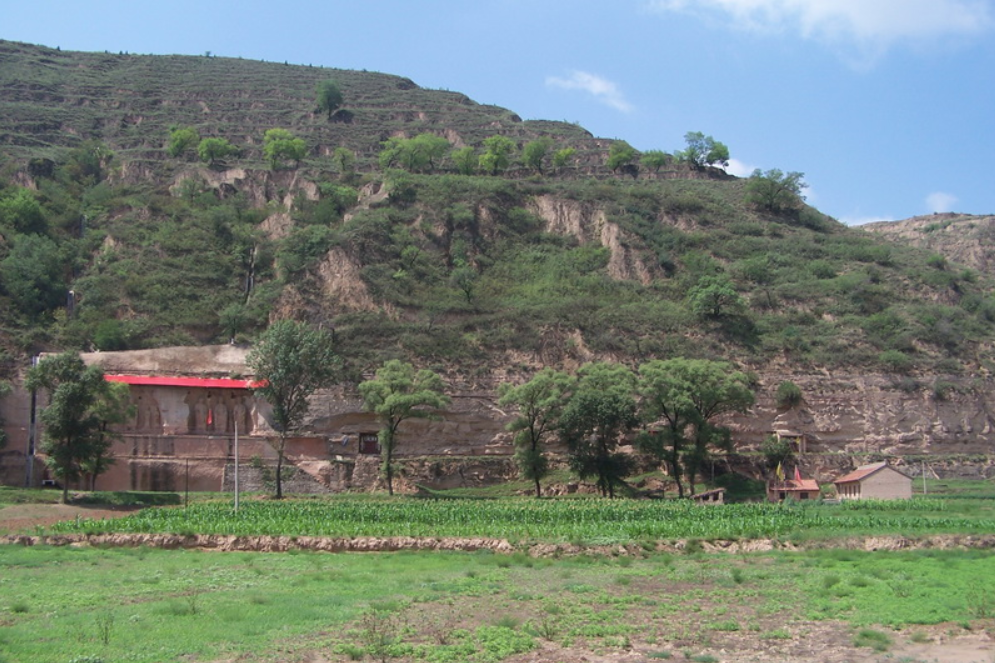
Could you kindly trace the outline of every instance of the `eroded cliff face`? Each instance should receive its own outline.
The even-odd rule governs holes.
[[[884,375],[837,375],[761,374],[754,408],[728,420],[737,451],[753,451],[773,431],[792,431],[805,435],[808,450],[802,461],[806,474],[822,481],[832,480],[870,455],[887,456],[900,467],[916,473],[924,455],[931,470],[943,476],[991,476],[995,468],[995,380],[965,376],[944,376],[941,391],[929,377],[900,383]],[[416,484],[444,488],[478,485],[509,478],[514,474],[512,438],[504,428],[515,413],[497,406],[497,385],[509,379],[503,371],[470,383],[448,375],[448,391],[453,403],[435,419],[408,420],[402,424],[396,456],[404,467],[397,482],[400,491],[416,490]],[[114,447],[120,462],[100,483],[104,489],[178,489],[187,480],[198,490],[221,490],[231,482],[233,454],[232,434],[167,430],[168,422],[189,420],[190,412],[169,413],[124,426],[124,439]],[[379,426],[372,415],[364,410],[353,385],[341,385],[315,394],[306,428],[287,448],[287,459],[298,468],[301,485],[313,490],[377,489],[379,457],[362,450],[361,437],[375,436]],[[245,350],[231,345],[90,354],[85,359],[112,373],[158,375],[246,375]],[[18,388],[0,403],[7,420],[8,446],[0,456],[0,481],[22,484],[30,414],[28,394]],[[276,457],[266,438],[273,435],[264,403],[252,408],[254,426],[247,426],[241,443],[243,464],[252,455],[271,461]],[[791,410],[776,407],[776,385],[789,379],[799,386],[805,399]],[[195,395],[155,394],[156,387],[143,386],[141,395],[147,402],[174,402],[175,409],[197,401]],[[740,470],[757,472],[747,455]],[[163,422],[161,431],[150,430],[149,423]]]
[[[531,209],[544,223],[545,232],[574,237],[582,243],[596,243],[609,249],[610,253],[608,272],[613,278],[620,280],[634,280],[646,285],[659,275],[649,268],[624,240],[624,234],[617,224],[610,221],[603,210],[592,204],[557,198],[553,196],[537,196],[531,202]]]
[[[956,263],[990,274],[995,270],[995,216],[983,216],[946,213],[911,218],[900,221],[872,223],[863,227],[869,231],[883,235],[898,242],[924,248],[937,253]]]

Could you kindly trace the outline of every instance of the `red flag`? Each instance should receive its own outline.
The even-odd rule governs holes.
[[[802,480],[798,467],[796,465],[794,472],[794,478],[796,482],[800,483]]]

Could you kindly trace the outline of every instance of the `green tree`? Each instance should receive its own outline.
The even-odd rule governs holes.
[[[529,382],[516,386],[506,383],[500,385],[498,405],[502,407],[512,406],[518,409],[518,416],[505,427],[514,434],[515,458],[522,477],[535,483],[536,497],[541,497],[541,480],[548,474],[549,462],[544,450],[548,439],[558,427],[561,414],[575,383],[574,378],[568,374],[548,368],[539,372]]]
[[[41,205],[35,195],[28,189],[21,187],[14,187],[0,196],[0,234],[6,235],[10,232],[44,234],[47,229],[47,223]]]
[[[689,444],[688,427],[693,423],[694,411],[689,386],[685,377],[685,359],[652,360],[639,366],[640,417],[648,429],[637,438],[637,448],[667,465],[670,475],[676,483],[679,497],[683,498],[685,494],[683,479],[684,469],[682,459]]]
[[[450,149],[450,143],[445,138],[429,133],[423,133],[411,138],[392,137],[383,143],[383,149],[379,156],[379,165],[384,169],[399,166],[411,172],[432,172]]]
[[[358,388],[366,410],[375,414],[381,426],[379,437],[383,474],[387,483],[389,494],[393,495],[393,458],[397,442],[398,428],[403,421],[413,418],[436,418],[436,411],[450,404],[450,398],[444,394],[444,385],[441,377],[432,371],[425,369],[417,370],[410,364],[397,360],[388,360],[376,373],[375,377],[360,384]]]
[[[701,132],[689,132],[685,134],[686,149],[675,154],[676,158],[680,161],[688,164],[694,168],[700,169],[710,165],[719,164],[727,167],[729,159],[729,151],[727,146],[711,137],[705,135]]]
[[[793,456],[793,451],[790,442],[775,435],[769,435],[761,442],[760,451],[764,458],[765,464],[764,470],[769,471],[773,470],[779,465],[784,466]]]
[[[332,80],[319,81],[316,87],[316,97],[318,110],[327,114],[327,119],[331,120],[332,116],[342,105],[344,98],[342,93],[336,81]]]
[[[352,150],[340,146],[333,151],[332,162],[333,166],[338,173],[343,176],[349,176],[355,173],[356,161],[356,154]]]
[[[2,451],[6,445],[7,440],[5,428],[4,427],[5,423],[4,418],[2,413],[0,413],[0,451]],[[0,399],[10,394],[12,390],[12,386],[7,380],[0,380]]]
[[[684,374],[690,388],[690,398],[693,408],[694,438],[687,465],[688,481],[693,495],[695,479],[709,459],[711,447],[731,451],[731,437],[729,429],[716,423],[716,419],[731,413],[744,413],[754,404],[754,396],[747,375],[735,370],[727,362],[704,360],[688,360]]]
[[[67,291],[65,282],[66,266],[57,244],[45,235],[16,235],[11,251],[0,263],[0,281],[8,294],[19,309],[35,317],[59,306],[65,301]]]
[[[465,263],[455,266],[450,276],[450,281],[451,285],[462,292],[468,304],[472,304],[477,285],[479,278],[477,271],[471,266]]]
[[[167,152],[170,157],[177,158],[185,155],[189,152],[195,151],[200,139],[199,133],[192,127],[173,127],[170,131],[168,147]]]
[[[745,198],[746,202],[762,210],[772,213],[783,213],[793,211],[800,208],[805,198],[801,193],[805,186],[803,173],[794,171],[785,173],[777,169],[772,169],[764,172],[757,168],[746,182],[745,189]]]
[[[784,380],[778,386],[776,392],[776,401],[778,408],[785,409],[791,409],[800,405],[804,399],[802,391],[798,385],[788,380]]]
[[[571,161],[575,158],[576,152],[575,148],[568,147],[556,151],[553,156],[552,161],[553,168],[556,170],[561,170],[571,163]]]
[[[706,275],[699,279],[698,283],[689,290],[688,298],[692,311],[701,318],[720,318],[744,307],[742,299],[736,291],[728,277],[724,275]]]
[[[279,436],[273,448],[277,451],[276,485],[276,498],[283,498],[282,475],[287,437],[301,428],[310,409],[310,397],[318,390],[333,384],[340,370],[340,358],[336,355],[331,334],[302,322],[290,320],[282,320],[273,324],[264,332],[247,357],[247,364],[253,371],[258,385],[252,389],[272,406],[272,424]]]
[[[29,370],[25,382],[28,390],[45,390],[48,395],[48,403],[39,417],[44,427],[41,449],[46,456],[45,462],[63,487],[62,502],[68,502],[69,482],[79,481],[86,471],[98,472],[107,466],[94,462],[94,458],[105,456],[110,441],[102,432],[104,425],[100,412],[101,402],[111,391],[99,367],[87,367],[76,353],[65,353],[44,358]]]
[[[478,165],[478,157],[473,147],[466,146],[452,151],[450,158],[459,174],[464,175],[472,175],[476,172]]]
[[[290,131],[280,128],[274,128],[266,131],[264,135],[263,153],[271,168],[275,170],[283,163],[289,161],[294,162],[294,167],[298,166],[307,153],[307,146],[303,139],[295,137]]]
[[[643,153],[639,161],[643,167],[653,170],[654,173],[658,173],[660,169],[667,165],[673,160],[673,156],[661,150],[650,150]]]
[[[489,175],[497,175],[508,168],[516,146],[512,139],[500,135],[496,135],[483,140],[483,146],[485,151],[479,158],[478,163],[480,170]]]
[[[631,456],[617,450],[623,439],[638,423],[634,394],[635,377],[629,369],[619,364],[599,362],[584,365],[578,372],[577,384],[560,417],[560,437],[568,446],[570,467],[583,479],[594,477],[601,495],[614,498],[617,487],[624,485],[624,480],[635,466]]]
[[[543,137],[538,139],[531,141],[524,146],[522,155],[523,161],[526,167],[535,171],[539,174],[543,174],[543,165],[553,145],[552,139],[548,137]]]
[[[71,151],[65,165],[65,171],[74,181],[85,186],[91,186],[103,180],[114,155],[102,142],[95,140],[87,140]]]
[[[126,384],[117,382],[113,383],[108,382],[102,396],[94,406],[94,413],[99,423],[91,454],[80,463],[81,474],[87,479],[88,490],[95,491],[97,477],[107,471],[115,461],[110,452],[111,444],[120,438],[120,434],[112,430],[111,426],[123,424],[135,415],[135,407],[131,403],[130,387]]]
[[[624,171],[633,167],[639,156],[639,152],[625,141],[617,140],[612,143],[609,149],[606,165],[613,173],[617,173],[621,168]]]
[[[199,159],[210,167],[214,167],[221,161],[227,157],[232,156],[238,153],[238,149],[225,138],[215,137],[203,138],[198,145],[198,155]]]
[[[684,497],[682,475],[686,474],[693,495],[695,477],[708,456],[709,446],[724,446],[729,438],[728,430],[716,424],[714,419],[732,412],[743,412],[753,404],[753,396],[745,374],[735,371],[725,362],[677,358],[668,360],[650,360],[639,367],[640,410],[642,419],[652,431],[639,438],[638,447],[667,464],[677,484],[679,496]]]

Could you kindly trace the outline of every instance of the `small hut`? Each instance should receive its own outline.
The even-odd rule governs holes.
[[[767,500],[773,502],[783,502],[787,500],[810,500],[817,499],[820,495],[820,488],[818,482],[813,479],[803,479],[798,468],[794,469],[794,477],[790,479],[785,477],[780,465],[779,465],[774,479],[767,483]]]
[[[856,469],[834,481],[838,498],[842,500],[871,499],[910,499],[912,495],[912,478],[889,465],[886,461],[860,466]]]

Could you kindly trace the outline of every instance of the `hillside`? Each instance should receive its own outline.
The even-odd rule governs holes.
[[[955,269],[955,265],[967,267],[990,275],[995,269],[995,216],[941,213],[916,217],[900,221],[871,223],[864,226],[866,230],[879,234],[896,242],[926,249],[935,253],[929,261],[939,264],[939,255],[953,264],[948,267]]]
[[[210,57],[75,53],[0,41],[0,311],[0,338],[10,358],[55,348],[114,350],[252,339],[273,318],[292,314],[333,328],[354,375],[396,355],[470,378],[605,358],[634,363],[653,357],[696,356],[731,359],[755,371],[787,374],[845,370],[908,377],[986,372],[991,361],[995,304],[986,274],[930,259],[931,251],[902,245],[861,229],[847,228],[807,205],[767,212],[746,201],[747,181],[670,160],[662,169],[608,169],[611,142],[569,123],[521,120],[510,110],[477,104],[459,93],[423,89],[407,79],[389,75]],[[403,169],[380,158],[386,141],[427,134],[445,138],[447,151],[437,162]],[[241,151],[208,166],[189,153],[167,154],[172,127],[194,128],[200,137],[224,137]],[[508,165],[493,174],[460,174],[455,151],[467,147],[479,156],[490,136],[506,136],[513,146]],[[300,163],[269,164],[263,153],[263,135],[271,128],[287,129],[307,146]],[[545,136],[554,151],[573,150],[559,167],[526,168],[524,146]],[[343,106],[330,118],[316,108],[315,85],[331,78],[342,89]],[[340,147],[356,158],[343,162]]]

